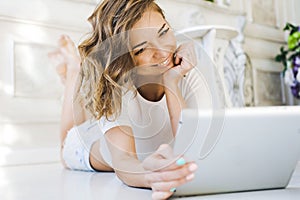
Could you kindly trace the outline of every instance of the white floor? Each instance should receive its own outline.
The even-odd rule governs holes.
[[[52,163],[34,164],[0,167],[0,199],[3,200],[84,200],[117,200],[122,199],[138,200],[142,199],[144,200],[151,199],[151,190],[131,188],[121,183],[113,173],[91,173],[65,170],[58,161]],[[237,199],[266,200],[275,200],[279,199],[300,200],[300,162],[298,165],[287,188],[288,189],[237,193],[216,195],[201,196],[185,198],[190,200],[195,199],[209,199],[213,200],[218,199],[226,199],[230,200]]]

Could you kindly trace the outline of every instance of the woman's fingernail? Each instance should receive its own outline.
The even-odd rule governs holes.
[[[176,163],[177,166],[181,166],[187,163],[186,162],[184,159],[185,158],[181,158],[177,160]]]
[[[173,193],[176,192],[176,188],[171,188],[170,191],[171,192]]]
[[[186,179],[187,181],[188,179],[188,181],[193,179],[195,176],[194,174],[191,174],[187,176]]]
[[[197,165],[193,163],[193,165],[192,163],[189,167],[189,171],[193,172],[197,170],[198,166]]]

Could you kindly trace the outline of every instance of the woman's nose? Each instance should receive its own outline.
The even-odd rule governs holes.
[[[156,60],[161,61],[163,59],[168,57],[170,53],[167,49],[160,47],[156,47],[154,50],[153,56]]]

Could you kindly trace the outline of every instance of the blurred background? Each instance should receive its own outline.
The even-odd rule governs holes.
[[[59,158],[59,131],[62,96],[64,87],[56,73],[56,69],[46,55],[55,49],[59,37],[63,34],[69,35],[77,46],[90,30],[87,19],[99,1],[95,0],[0,0],[0,143],[0,166],[36,163],[43,162],[57,162]],[[198,40],[215,62],[225,88],[226,98],[231,107],[299,105],[299,100],[293,96],[289,86],[285,84],[283,73],[284,65],[273,58],[280,53],[280,47],[286,45],[289,36],[283,29],[288,21],[296,26],[300,24],[300,0],[217,0],[213,1],[197,0],[157,0],[156,2],[165,10],[166,16],[174,29],[185,33]]]

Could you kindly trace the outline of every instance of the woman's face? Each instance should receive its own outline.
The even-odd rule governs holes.
[[[148,11],[143,14],[141,19],[135,24],[130,32],[130,38],[131,54],[137,70],[138,74],[149,75],[161,75],[166,71],[174,66],[173,62],[173,58],[176,47],[176,40],[174,34],[169,25],[159,12],[153,11]]]

